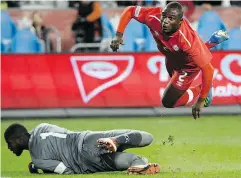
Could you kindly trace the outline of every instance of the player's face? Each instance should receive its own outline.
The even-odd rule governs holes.
[[[178,10],[174,9],[167,8],[162,12],[161,21],[162,32],[167,35],[171,35],[171,34],[176,32],[180,25],[180,19]]]
[[[6,141],[8,145],[8,149],[12,151],[15,155],[20,156],[22,154],[23,150],[21,147],[20,140],[16,138],[12,138],[7,140]]]

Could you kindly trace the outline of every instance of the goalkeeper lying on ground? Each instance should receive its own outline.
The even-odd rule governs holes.
[[[128,148],[149,146],[153,140],[153,136],[149,133],[143,131],[131,130],[121,130],[99,131],[89,131],[73,132],[55,125],[43,123],[36,127],[30,132],[23,126],[19,124],[12,124],[5,131],[4,136],[10,150],[19,157],[22,154],[23,150],[29,150],[32,160],[32,161],[29,165],[29,171],[32,173],[39,173],[38,169],[41,169],[45,173],[70,174],[83,174],[108,171],[122,171],[127,170],[129,174],[154,174],[160,172],[160,168],[159,164],[148,164],[148,160],[141,156],[135,154],[124,152],[122,152]]]

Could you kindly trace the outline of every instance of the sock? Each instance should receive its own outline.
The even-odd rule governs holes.
[[[208,42],[204,44],[210,49],[217,45],[216,43],[210,43]]]
[[[130,145],[138,145],[140,144],[142,140],[142,136],[139,132],[131,131],[131,132],[124,134],[114,137],[119,145],[125,144]]]
[[[195,87],[192,87],[187,90],[186,91],[183,95],[179,98],[174,106],[175,107],[177,107],[187,105],[189,104],[196,99],[196,97],[200,94],[201,88],[201,84]]]
[[[147,158],[137,155],[133,155],[132,157],[132,161],[131,166],[142,168],[144,168],[148,165],[148,161]]]

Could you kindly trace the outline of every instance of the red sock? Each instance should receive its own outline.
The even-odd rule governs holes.
[[[210,43],[206,42],[205,44],[209,49],[212,48],[218,44],[214,43]]]
[[[174,106],[175,107],[177,107],[187,105],[192,103],[196,98],[199,94],[201,90],[201,84],[195,87],[192,87],[185,91],[185,93],[179,98]]]

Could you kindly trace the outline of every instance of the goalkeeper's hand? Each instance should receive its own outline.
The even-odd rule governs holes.
[[[28,165],[29,172],[32,174],[38,174],[39,173],[38,170],[33,163],[34,162],[30,162]]]

